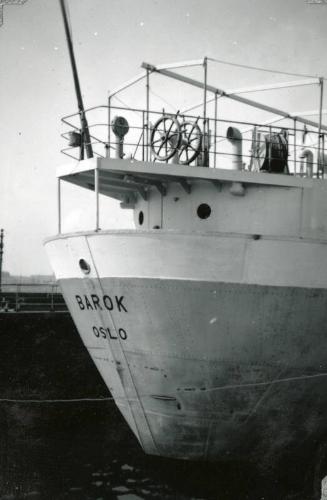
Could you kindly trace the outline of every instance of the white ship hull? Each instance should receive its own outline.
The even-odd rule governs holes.
[[[325,412],[327,401],[325,386],[327,375],[327,262],[326,241],[301,238],[275,238],[223,233],[183,233],[175,231],[154,230],[150,231],[109,231],[63,235],[48,240],[46,245],[49,258],[81,337],[122,413],[142,446],[147,453],[179,458],[198,459],[235,459],[252,456],[274,456],[290,447],[314,438],[318,439],[326,431]],[[84,274],[78,264],[83,258],[91,268],[89,274]]]

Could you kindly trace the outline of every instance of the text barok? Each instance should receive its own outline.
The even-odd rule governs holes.
[[[112,298],[107,295],[99,296],[95,294],[91,294],[90,296],[86,295],[75,295],[76,300],[80,310],[107,310],[111,311],[115,309],[120,312],[128,312],[126,307],[124,304],[124,296],[115,296]]]

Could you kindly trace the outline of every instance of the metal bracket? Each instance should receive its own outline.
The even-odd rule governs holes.
[[[183,179],[179,179],[178,181],[186,193],[189,194],[191,193],[191,186],[189,182]]]
[[[147,192],[143,187],[139,186],[137,186],[136,189],[143,199],[145,201],[147,201]]]
[[[134,176],[129,175],[125,175],[124,177],[124,181],[128,182],[132,182],[140,185],[140,188],[144,189],[147,197],[147,193],[144,187],[144,185],[149,186],[147,185],[154,186],[157,188],[161,195],[166,196],[167,192],[167,190],[163,183],[162,183],[158,181],[145,179],[140,180],[140,179]]]
[[[136,198],[134,193],[130,193],[130,194],[124,196],[123,200],[121,201],[120,206],[123,209],[133,209],[135,206],[136,202]]]
[[[166,196],[167,192],[167,189],[165,185],[159,182],[153,182],[153,185],[157,188],[159,192],[162,196]]]
[[[222,188],[222,183],[219,181],[215,180],[211,180],[211,182],[216,188],[220,193]]]

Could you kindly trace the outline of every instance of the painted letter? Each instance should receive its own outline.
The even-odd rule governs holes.
[[[95,308],[96,311],[99,306],[99,309],[102,310],[102,308],[100,304],[100,300],[98,296],[95,294],[91,294],[91,296],[94,308]]]
[[[99,337],[100,336],[99,329],[98,331],[97,327],[94,326],[93,328],[93,332],[96,337]]]
[[[117,339],[117,337],[112,334],[111,335],[111,330],[108,328],[106,329],[108,333],[110,338],[113,339]]]
[[[122,302],[124,298],[124,296],[119,297],[119,299],[116,295],[115,297],[117,305],[119,311],[124,310],[126,313],[127,311],[127,310],[123,304]]]
[[[119,335],[122,340],[126,340],[127,338],[127,334],[125,330],[121,328],[120,327],[118,334],[119,332]]]
[[[108,295],[104,295],[103,297],[103,301],[106,308],[106,309],[111,311],[113,308],[113,304],[111,299]]]
[[[85,300],[86,308],[89,309],[93,310],[93,308],[87,296],[88,295],[84,295]]]
[[[81,310],[84,310],[85,308],[84,304],[83,303],[82,299],[79,295],[75,295],[77,302]]]
[[[100,327],[99,330],[101,334],[102,338],[106,338],[106,331],[104,327]]]

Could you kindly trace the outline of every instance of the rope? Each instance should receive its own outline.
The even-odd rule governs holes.
[[[158,98],[163,102],[169,106],[170,106],[176,113],[178,109],[173,105],[161,96],[158,94],[154,92],[150,88],[149,93]]]
[[[204,392],[206,393],[224,390],[249,388],[250,387],[256,387],[273,385],[277,385],[282,383],[286,383],[327,377],[327,371],[326,372],[320,373],[309,375],[304,375],[285,378],[279,378],[267,381],[226,385],[206,388]],[[89,398],[67,399],[46,399],[42,400],[32,399],[14,399],[4,398],[0,399],[0,402],[15,403],[34,403],[38,404],[47,403],[59,403],[82,402],[86,401],[91,402],[99,401],[104,402],[104,401],[125,400],[132,401],[133,398],[120,397],[116,398],[110,397],[104,398]],[[138,397],[140,398],[149,396],[149,394],[139,394]]]
[[[238,67],[241,67],[247,69],[256,70],[260,71],[273,73],[285,75],[302,77],[311,78],[318,78],[318,76],[317,75],[313,75],[296,73],[284,72],[285,71],[276,70],[265,68],[253,66],[241,64],[228,62],[223,60],[207,57],[208,60],[222,64]]]
[[[118,101],[128,110],[130,110],[130,106],[120,98],[115,95],[111,97],[115,99]],[[139,117],[140,116],[139,113],[138,113],[132,109],[131,111],[137,116]],[[114,109],[114,106],[113,107]]]
[[[104,398],[86,398],[64,399],[41,399],[43,400],[35,399],[18,399],[4,398],[0,398],[0,403],[27,403],[40,404],[47,403],[45,404],[54,403],[66,403],[85,402],[85,401],[89,402],[102,401],[100,402],[109,401],[114,401],[114,397],[108,397]]]

